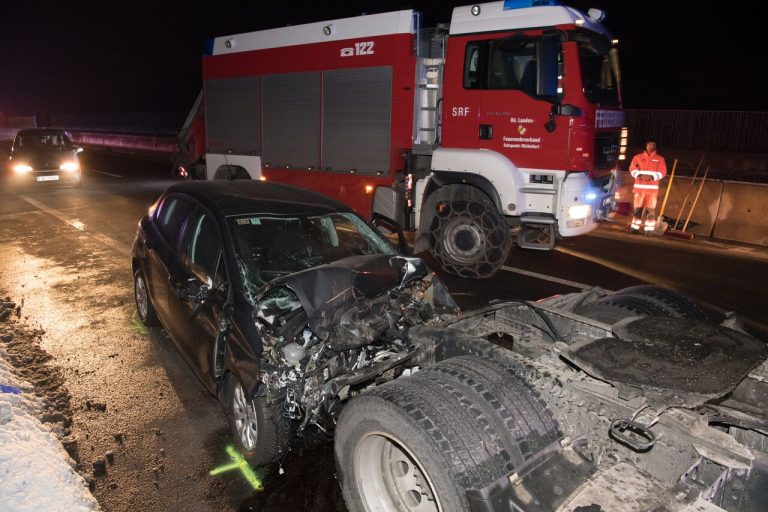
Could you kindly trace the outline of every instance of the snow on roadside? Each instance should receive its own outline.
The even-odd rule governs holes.
[[[0,347],[0,508],[4,512],[37,512],[41,511],[62,512],[82,512],[99,510],[99,505],[90,493],[86,481],[73,469],[71,459],[56,436],[38,419],[43,410],[42,400],[34,395],[32,386],[15,375],[7,362],[8,353]]]

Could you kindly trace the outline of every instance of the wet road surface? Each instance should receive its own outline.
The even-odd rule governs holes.
[[[281,476],[275,469],[262,473],[266,491],[256,494],[236,471],[212,478],[208,471],[229,461],[224,451],[230,435],[220,405],[202,387],[160,329],[142,329],[134,311],[129,253],[137,222],[172,179],[166,162],[151,162],[88,151],[84,154],[85,182],[83,189],[47,188],[11,194],[2,188],[0,197],[0,293],[22,303],[21,320],[43,330],[42,345],[59,368],[71,395],[72,433],[82,473],[93,474],[93,463],[109,457],[105,473],[94,477],[94,493],[105,511],[336,510],[344,510],[334,473],[331,445],[316,440],[287,456]],[[606,230],[594,235],[564,241],[551,253],[513,249],[507,268],[491,280],[475,281],[443,276],[465,311],[497,299],[535,299],[594,285],[612,289],[648,282],[669,286],[708,304],[713,312],[740,310],[761,330],[768,294],[759,276],[767,275],[768,251],[711,244],[644,238]]]

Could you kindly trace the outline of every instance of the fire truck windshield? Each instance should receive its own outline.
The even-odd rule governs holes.
[[[578,45],[583,88],[587,100],[592,103],[609,104],[618,104],[619,100],[620,77],[618,65],[618,50],[611,46],[611,41],[605,37],[597,34],[579,33],[576,38]]]

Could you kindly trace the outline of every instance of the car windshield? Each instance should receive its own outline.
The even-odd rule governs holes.
[[[65,133],[46,133],[44,134],[25,134],[19,135],[17,143],[19,148],[28,148],[26,149],[40,148],[67,149],[71,147],[71,143]]]
[[[319,215],[283,216],[268,214],[230,217],[228,221],[241,267],[248,286],[259,287],[276,278],[357,255],[396,254],[391,245],[373,229],[353,213],[338,212]]]

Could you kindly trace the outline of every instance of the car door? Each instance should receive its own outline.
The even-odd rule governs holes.
[[[147,257],[145,268],[146,278],[153,304],[160,320],[167,330],[170,322],[169,295],[172,292],[170,283],[177,279],[174,275],[179,273],[178,250],[178,244],[182,230],[189,216],[195,208],[195,204],[188,198],[177,195],[168,195],[160,204],[151,221],[144,241]]]
[[[214,390],[213,368],[215,356],[216,344],[222,314],[227,295],[228,279],[223,259],[221,238],[218,227],[213,216],[200,206],[188,219],[180,241],[178,254],[181,265],[174,291],[169,296],[172,329],[179,351],[209,389]]]

